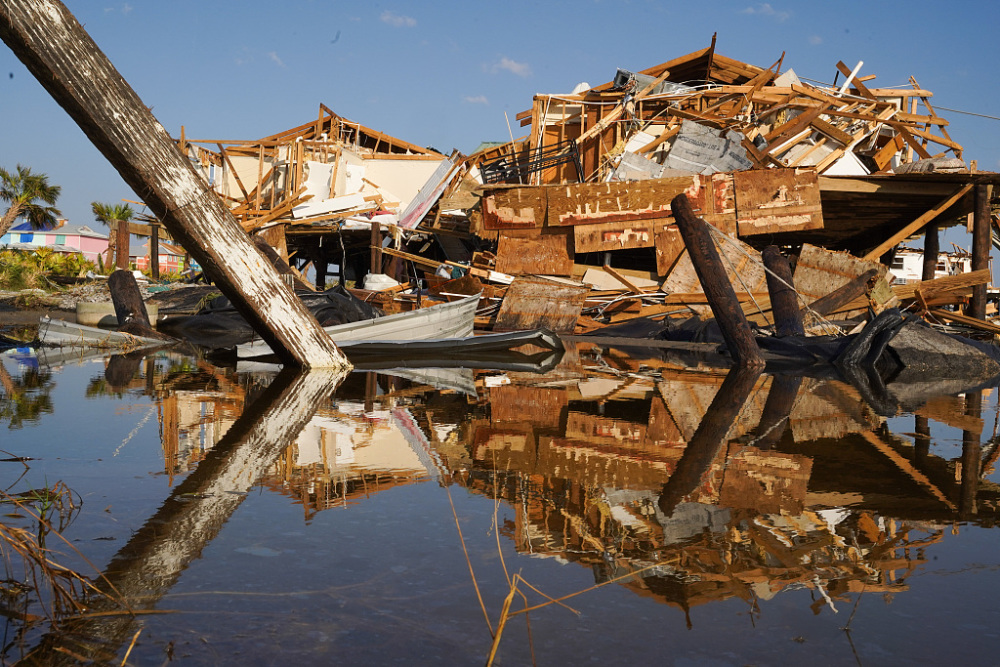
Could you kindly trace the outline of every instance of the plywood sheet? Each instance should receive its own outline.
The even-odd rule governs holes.
[[[794,284],[797,291],[810,303],[815,300],[828,294],[870,269],[878,270],[878,277],[884,277],[888,270],[886,266],[876,261],[864,260],[848,253],[831,251],[804,243],[794,271]]]
[[[818,182],[815,169],[768,169],[738,172],[733,175],[734,182],[738,232],[740,236],[747,236],[819,229],[823,228],[822,212]]]
[[[592,252],[602,252],[626,249],[653,247],[658,229],[662,229],[671,218],[659,218],[655,219],[615,222],[596,224],[577,225],[573,227],[575,249],[577,253]]]
[[[496,265],[496,271],[513,275],[538,274],[570,276],[574,268],[572,241],[570,230],[560,231],[555,233],[535,234],[528,236],[514,236],[502,233],[499,238]]]
[[[573,184],[549,189],[548,225],[555,226],[590,224],[604,224],[618,222],[632,222],[661,218],[670,216],[670,202],[676,196],[690,189],[702,191],[700,176],[694,175],[688,177],[656,179],[641,181]]]
[[[554,332],[569,332],[573,330],[582,309],[589,287],[584,285],[570,285],[538,277],[517,277],[508,289],[497,315],[494,327],[494,331],[505,331],[544,328]]]
[[[676,225],[672,224],[664,227],[657,232],[654,239],[657,267],[657,276],[663,276],[668,275],[685,249],[684,242]]]
[[[538,228],[542,226],[545,220],[547,204],[546,188],[532,187],[497,190],[482,198],[483,227],[488,230]]]
[[[766,277],[759,252],[737,239],[726,236],[727,240],[718,242],[717,247],[728,277],[736,294],[767,292]],[[689,254],[685,249],[672,268],[662,287],[667,293],[698,293],[703,291]],[[704,316],[711,316],[711,308],[707,305],[690,305],[692,309]]]

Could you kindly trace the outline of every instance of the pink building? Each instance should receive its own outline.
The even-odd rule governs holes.
[[[0,247],[6,246],[28,250],[40,247],[46,247],[56,252],[73,253],[81,253],[86,259],[96,262],[99,254],[106,252],[108,244],[108,236],[95,231],[84,225],[67,225],[64,220],[60,220],[61,225],[52,230],[34,231],[26,223],[16,226],[0,238]]]

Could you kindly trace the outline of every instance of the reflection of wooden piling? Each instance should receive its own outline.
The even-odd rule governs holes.
[[[343,379],[344,373],[322,371],[300,374],[286,369],[274,379],[260,397],[241,415],[199,465],[171,493],[160,507],[114,556],[95,585],[109,597],[95,597],[87,613],[64,622],[59,629],[48,634],[23,658],[25,664],[78,664],[77,656],[103,664],[116,654],[133,635],[139,622],[136,616],[122,612],[118,597],[132,611],[153,609],[192,561],[199,557],[279,455],[292,444],[315,413]]]
[[[756,443],[757,448],[761,450],[769,450],[777,443],[788,428],[787,420],[795,403],[803,378],[801,375],[788,376],[784,375],[777,375],[772,378],[768,394],[756,432],[759,437]]]
[[[715,247],[707,224],[694,215],[686,195],[680,194],[671,201],[671,209],[709,304],[721,330],[727,346],[737,365],[762,368],[764,362],[747,320],[727,275],[721,259]]]
[[[347,368],[350,364],[303,305],[256,250],[225,204],[178,150],[174,142],[67,9],[55,0],[34,2],[18,1],[0,3],[0,37],[72,118],[181,245],[196,258],[207,274],[219,279],[218,287],[285,363],[314,367]],[[118,251],[128,254],[127,244]]]
[[[919,467],[925,464],[929,456],[929,452],[931,437],[928,417],[915,415],[915,421],[914,428],[915,432],[914,443],[914,463]]]
[[[978,493],[981,462],[981,432],[964,430],[961,463],[961,487],[959,503],[960,512],[964,515],[973,515],[977,513],[977,504],[976,497]],[[966,416],[981,418],[982,396],[982,391],[966,392]]]
[[[794,289],[792,272],[788,261],[776,246],[766,246],[761,255],[765,266],[768,270],[766,277],[767,285],[774,319],[775,333],[778,337],[797,335],[805,335],[802,316],[798,306],[797,295]]]
[[[675,470],[661,492],[658,504],[663,513],[670,516],[684,497],[695,491],[702,482],[705,473],[710,467],[733,424],[739,416],[762,371],[760,367],[737,366],[731,369],[717,392],[697,429],[689,441]]]

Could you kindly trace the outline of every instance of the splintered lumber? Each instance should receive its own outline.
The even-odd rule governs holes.
[[[777,247],[772,245],[765,248],[762,253],[762,258],[768,271],[766,278],[775,325],[775,334],[779,337],[794,335],[801,336],[805,335],[802,316],[798,308],[797,297],[793,284],[792,272],[788,261],[781,253]]]
[[[708,298],[714,315],[719,325],[728,348],[738,366],[762,368],[764,363],[761,353],[716,249],[707,224],[694,216],[686,195],[680,194],[671,201],[671,209],[693,263],[703,290]]]
[[[63,4],[54,0],[13,0],[0,4],[0,37],[71,117],[186,250],[191,253],[250,324],[285,363],[309,367],[347,369],[351,365],[297,297],[283,283],[279,275],[253,245],[221,199],[206,184],[144,104]]]

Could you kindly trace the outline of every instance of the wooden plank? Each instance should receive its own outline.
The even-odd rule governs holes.
[[[798,292],[809,303],[824,297],[870,270],[874,270],[876,278],[883,278],[889,269],[876,261],[859,258],[845,252],[834,252],[804,243],[797,262],[794,277],[794,283]]]
[[[517,277],[509,287],[499,309],[494,326],[494,331],[503,331],[542,328],[558,333],[572,332],[583,307],[589,287],[584,285],[571,285],[546,279],[541,277]]]
[[[961,199],[974,187],[971,183],[963,186],[948,197],[920,216],[913,222],[907,225],[898,232],[877,246],[865,255],[864,259],[869,260],[876,259],[905,239],[922,229],[925,225]]]
[[[496,271],[513,275],[534,274],[542,274],[570,276],[574,267],[571,230],[561,230],[554,233],[539,234],[526,237],[505,235],[501,233],[499,238],[496,262]]]
[[[667,276],[671,271],[684,250],[684,243],[676,224],[671,224],[657,231],[654,239],[657,267],[657,275],[661,277]]]
[[[769,169],[737,172],[733,174],[737,212],[737,222],[738,232],[741,237],[775,233],[823,229],[823,219],[817,175],[815,169]]]
[[[522,187],[493,191],[482,199],[483,227],[490,230],[536,228],[541,227],[545,220],[547,208],[547,189],[540,187]]]
[[[570,229],[574,235],[575,253],[601,252],[635,248],[644,248],[653,247],[657,231],[663,228],[673,218],[659,218],[651,220],[639,220],[632,222],[615,222],[600,224],[577,225]]]

